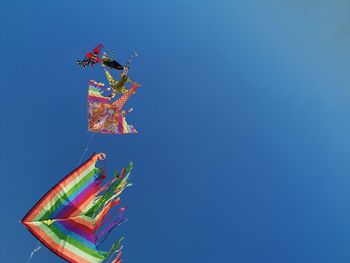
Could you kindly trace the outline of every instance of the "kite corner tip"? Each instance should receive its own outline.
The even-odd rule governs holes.
[[[98,159],[101,160],[105,160],[107,157],[108,156],[104,153],[99,153],[98,155]]]

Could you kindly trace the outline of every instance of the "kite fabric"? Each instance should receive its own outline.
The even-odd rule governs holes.
[[[112,102],[110,97],[103,95],[104,89],[104,84],[95,82],[94,80],[90,80],[89,84],[88,95],[88,119],[89,131],[94,132],[108,134],[134,134],[138,131],[131,125],[126,122],[125,115],[133,110],[132,108],[126,111],[122,109],[124,105],[131,96],[136,93],[137,88],[141,85],[135,83],[121,96],[116,100]]]
[[[102,66],[104,67],[107,80],[108,80],[112,93],[110,96],[111,98],[115,97],[118,93],[124,94],[127,90],[126,84],[129,83],[135,83],[129,78],[128,74],[131,63],[134,57],[137,57],[138,55],[135,51],[130,57],[128,61],[124,67],[121,66],[117,61],[113,60],[112,61],[112,57],[108,57],[106,53],[103,54],[102,61]],[[120,79],[118,80],[114,78],[106,68],[106,67],[118,69],[119,71],[124,70],[121,72],[119,72],[119,75]]]
[[[110,56],[106,55],[108,54],[104,52],[102,58],[102,66],[111,68],[112,69],[123,70],[124,68],[120,63],[115,60]]]
[[[130,83],[132,82],[128,77],[127,75],[120,75],[121,79],[119,80],[114,79],[113,77],[108,70],[105,69],[105,73],[111,89],[112,89],[112,93],[113,95],[109,97],[114,97],[115,95],[119,93],[124,94],[128,90],[125,85],[126,83]]]
[[[114,178],[102,185],[103,180],[106,178],[104,170],[95,167],[96,161],[106,159],[106,154],[101,153],[99,154],[94,154],[83,164],[73,171],[53,187],[27,214],[21,221],[32,234],[53,252],[67,261],[74,263],[96,263],[105,262],[109,259],[116,263],[121,263],[122,236],[108,251],[102,251],[98,249],[100,244],[104,241],[112,230],[117,226],[126,221],[123,215],[126,208],[118,206],[120,203],[120,195],[126,187],[130,186],[128,179],[133,166],[132,161],[120,174],[116,173]],[[116,253],[116,257],[112,260],[112,258]]]
[[[82,60],[77,60],[77,64],[85,68],[86,67],[89,65],[92,66],[95,64],[102,62],[102,59],[98,56],[101,52],[104,46],[103,44],[100,44],[96,46],[90,54],[90,52],[86,52],[85,54],[85,58]]]

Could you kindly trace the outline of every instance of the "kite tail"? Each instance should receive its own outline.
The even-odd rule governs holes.
[[[105,259],[109,258],[108,259],[106,263],[110,262],[110,261],[115,253],[118,253],[117,257],[113,260],[120,260],[121,254],[122,248],[123,250],[123,245],[121,244],[124,238],[125,237],[121,237],[115,244],[113,244],[110,250],[107,254]],[[116,261],[117,262],[119,263],[122,261]],[[112,262],[116,262],[114,261],[112,261]],[[118,257],[119,254],[119,259]]]
[[[110,209],[116,205],[120,204],[120,198],[117,198],[117,199],[111,202],[101,210],[95,218],[95,222],[96,229],[98,229],[100,228],[102,224],[104,224],[105,218],[110,210]],[[107,217],[110,218],[111,216]]]
[[[133,52],[128,60],[126,64],[127,67],[125,68],[129,68],[130,65],[133,59],[138,56],[137,52]]]
[[[82,60],[77,60],[77,64],[85,68],[88,64],[88,58],[86,57]]]
[[[122,251],[119,251],[119,252],[113,261],[110,262],[112,263],[120,263],[123,261],[121,259]],[[111,258],[114,256],[112,255],[110,258]],[[110,261],[106,262],[108,263]]]
[[[119,211],[120,212],[119,216],[120,216],[126,211],[124,210],[128,207],[123,208],[125,207],[122,207],[120,208],[112,213],[112,214],[107,217],[104,218],[101,222],[100,226],[103,225],[104,225],[108,222],[109,222],[112,217]]]
[[[110,185],[118,179],[119,178],[115,178],[110,181],[104,184],[96,193],[96,195],[98,195],[103,192],[108,188],[109,188]],[[101,196],[97,196],[97,199],[100,199]]]
[[[97,247],[102,243],[105,241],[108,236],[113,230],[116,227],[127,221],[127,219],[125,218],[123,218],[123,214],[125,210],[125,208],[122,212],[121,210],[117,218],[110,223],[107,227],[96,236],[96,243]]]
[[[108,182],[98,190],[97,189],[96,195],[94,199],[94,203],[86,213],[86,215],[92,217],[97,232],[101,225],[103,220],[112,208],[120,203],[119,195],[124,191],[126,187],[132,185],[128,183],[128,178],[130,174],[132,167],[132,163],[131,161],[126,169],[123,169],[121,175],[116,174],[116,176],[109,182]]]
[[[121,176],[112,180],[110,186],[108,182],[107,189],[101,195],[97,197],[97,201],[88,213],[96,214],[101,208],[103,209],[106,205],[122,193],[127,186],[128,186],[127,181],[134,163],[130,162],[128,166],[125,170],[123,169]],[[123,175],[126,174],[125,176]]]
[[[95,214],[101,209],[103,210],[105,208],[115,195],[116,194],[115,192],[117,188],[120,183],[120,181],[115,181],[101,196],[97,197],[98,199],[97,201],[91,209],[91,213],[92,211],[94,215]]]

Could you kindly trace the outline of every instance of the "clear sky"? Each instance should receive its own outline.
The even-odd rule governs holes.
[[[128,104],[135,109],[127,118],[141,133],[133,136],[96,135],[86,157],[93,152],[104,152],[109,156],[108,169],[122,168],[132,159],[135,166],[132,176],[133,187],[124,192],[123,198],[129,220],[110,235],[109,242],[115,241],[124,233],[126,237],[123,259],[128,263],[176,263],[256,263],[346,263],[350,262],[350,40],[350,1],[302,0],[294,1],[228,0],[124,1],[116,0],[94,1],[24,1],[2,0],[0,4],[1,99],[0,108],[2,119],[0,123],[1,207],[0,262],[25,262],[36,243],[34,237],[18,222],[45,192],[75,167],[90,136],[87,130],[87,80],[106,81],[100,67],[82,70],[74,61],[100,42],[115,50],[120,61],[126,61],[133,50],[139,53],[130,70],[130,77],[143,85]],[[59,258],[44,247],[34,257],[32,262],[62,262]]]

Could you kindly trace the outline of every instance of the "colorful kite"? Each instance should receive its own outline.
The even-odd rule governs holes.
[[[126,65],[123,72],[119,74],[120,76],[120,80],[115,80],[106,68],[105,71],[106,77],[109,83],[112,93],[110,96],[112,98],[119,93],[124,94],[128,90],[126,86],[127,83],[133,83],[133,82],[128,76],[128,66]]]
[[[123,68],[118,62],[114,61],[113,63],[115,63],[118,70],[123,70],[123,72],[120,72],[119,75],[120,79],[118,80],[113,78],[113,77],[107,69],[105,67],[105,71],[106,77],[109,83],[112,92],[110,95],[111,98],[115,97],[118,93],[124,94],[127,90],[126,84],[129,83],[135,83],[129,78],[128,74],[131,63],[133,59],[139,55],[135,51],[130,57],[125,66]],[[106,54],[104,52],[105,60],[108,58]],[[104,66],[104,64],[101,65]]]
[[[82,60],[77,60],[77,64],[82,66],[83,67],[87,67],[88,65],[93,66],[94,64],[102,62],[101,58],[98,57],[98,56],[103,48],[104,47],[103,44],[100,44],[96,46],[91,53],[89,52],[84,53],[86,54],[85,58]]]
[[[108,54],[104,52],[102,58],[102,66],[111,68],[112,69],[123,70],[124,68],[121,64],[112,58],[112,56],[106,55]]]
[[[123,215],[126,208],[116,206],[120,204],[120,200],[119,196],[128,185],[128,180],[132,167],[132,161],[127,168],[122,170],[121,174],[116,173],[113,179],[106,183],[102,187],[102,181],[106,178],[104,170],[95,167],[96,161],[106,159],[106,154],[101,153],[99,154],[93,154],[91,158],[68,175],[52,188],[27,214],[22,220],[22,222],[30,232],[53,252],[67,261],[74,263],[93,263],[104,262],[111,259],[117,253],[117,257],[111,262],[120,263],[123,236],[107,251],[98,250],[99,246],[107,237],[112,230],[117,226],[126,221]]]
[[[122,109],[124,105],[131,96],[136,93],[137,88],[141,85],[137,84],[133,84],[123,95],[113,102],[111,102],[111,98],[107,96],[102,96],[104,85],[103,83],[98,83],[90,79],[88,94],[88,113],[89,131],[94,132],[109,134],[120,134],[137,133],[136,129],[131,125],[126,122],[125,117],[126,114],[132,111],[132,108],[126,111]]]

